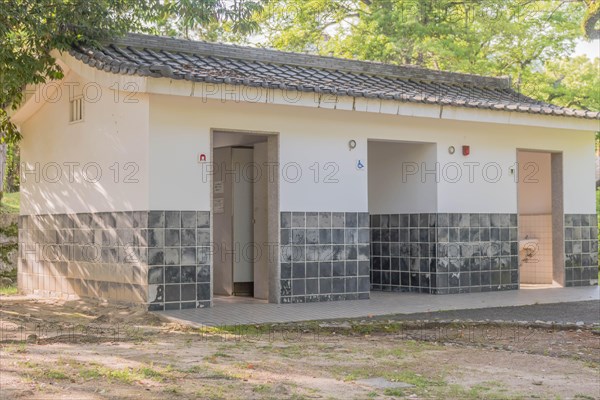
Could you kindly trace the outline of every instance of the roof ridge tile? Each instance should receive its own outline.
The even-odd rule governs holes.
[[[299,91],[332,94],[338,96],[362,97],[431,104],[438,104],[460,107],[531,113],[593,119],[600,119],[600,113],[581,110],[572,110],[533,99],[512,88],[508,79],[430,70],[408,66],[402,66],[293,53],[239,46],[190,41],[154,36],[133,34],[103,44],[97,48],[73,46],[68,53],[90,66],[107,72],[158,78],[183,79],[196,82],[221,83]]]

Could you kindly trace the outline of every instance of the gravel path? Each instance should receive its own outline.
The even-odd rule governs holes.
[[[590,301],[531,305],[525,306],[503,307],[432,312],[428,313],[400,314],[389,316],[375,317],[379,319],[409,320],[438,319],[479,320],[530,321],[534,321],[575,322],[582,321],[587,324],[600,323],[600,300],[593,300]]]

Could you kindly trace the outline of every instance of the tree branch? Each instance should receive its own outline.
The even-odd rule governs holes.
[[[596,28],[596,25],[600,19],[600,2],[590,2],[588,6],[588,10],[584,19],[583,23],[583,27],[585,35],[589,40],[600,39],[600,28]]]

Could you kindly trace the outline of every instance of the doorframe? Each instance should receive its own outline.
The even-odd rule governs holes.
[[[564,235],[564,175],[563,152],[555,150],[536,149],[528,148],[517,148],[515,153],[517,168],[519,159],[519,152],[529,152],[550,154],[551,198],[551,218],[552,240],[552,277],[553,281],[558,283],[561,287],[565,287],[565,258]],[[519,175],[519,169],[518,167],[516,172],[517,180],[516,185],[517,223],[518,232],[517,235],[517,241],[521,237],[520,232],[521,231],[519,199],[519,186],[521,177]],[[521,264],[519,259],[518,275],[519,277],[519,289],[521,284]]]
[[[214,136],[218,133],[230,133],[267,136],[267,157],[269,165],[269,170],[271,165],[275,166],[274,174],[271,174],[267,171],[269,178],[268,186],[267,205],[268,211],[267,215],[268,269],[267,277],[268,281],[268,302],[279,304],[281,300],[280,291],[281,284],[280,279],[281,274],[280,263],[280,190],[279,162],[280,150],[280,132],[248,130],[225,128],[210,128],[210,161],[213,162],[214,158]],[[213,174],[210,174],[210,232],[211,238],[214,238],[214,208],[213,204],[214,188]],[[214,269],[214,254],[210,261],[210,282],[211,306],[214,305],[213,301]]]

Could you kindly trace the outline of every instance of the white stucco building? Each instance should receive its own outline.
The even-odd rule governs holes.
[[[597,285],[598,238],[595,202],[594,134],[599,128],[599,114],[539,103],[512,91],[509,80],[257,49],[132,34],[96,49],[78,48],[55,56],[64,71],[63,80],[30,90],[26,102],[12,117],[22,130],[22,192],[19,279],[20,290],[46,295],[99,297],[114,301],[142,303],[155,310],[210,306],[215,295],[247,295],[284,303],[368,298],[370,290],[411,291],[434,294],[517,289],[523,284]]]

